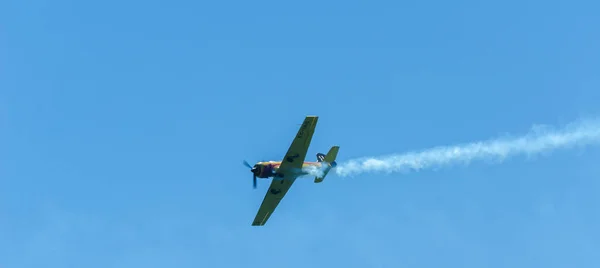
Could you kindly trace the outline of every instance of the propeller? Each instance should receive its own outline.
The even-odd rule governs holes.
[[[256,171],[257,169],[251,166],[248,162],[244,160],[243,163],[246,167],[250,168],[250,170],[253,174],[253,188],[256,189],[257,185]]]

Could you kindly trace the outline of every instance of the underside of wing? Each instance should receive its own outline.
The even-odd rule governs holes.
[[[265,224],[276,208],[280,202],[286,194],[296,179],[274,179],[271,184],[264,198],[262,203],[252,224],[254,226],[261,226]]]
[[[318,120],[318,116],[306,116],[301,126],[293,140],[284,157],[282,161],[281,165],[279,169],[283,172],[287,170],[293,169],[297,169],[301,168],[306,157],[308,149],[310,145],[316,126]]]

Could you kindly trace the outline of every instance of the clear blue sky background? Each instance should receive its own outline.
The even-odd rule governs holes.
[[[11,0],[0,3],[0,264],[3,268],[32,267],[427,267],[600,267],[600,196],[600,149],[561,151],[532,161],[518,158],[497,166],[483,164],[406,174],[366,174],[352,178],[328,177],[323,184],[312,184],[312,178],[296,182],[266,226],[257,228],[250,225],[270,181],[259,181],[258,189],[252,190],[251,175],[241,161],[280,160],[306,114],[321,116],[307,159],[337,143],[341,148],[338,161],[492,138],[505,133],[525,134],[533,123],[559,125],[583,116],[599,115],[600,25],[598,1],[501,1],[496,3],[476,1],[301,1],[139,1]]]

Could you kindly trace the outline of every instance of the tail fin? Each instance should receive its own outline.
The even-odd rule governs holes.
[[[318,183],[322,182],[330,170],[337,165],[336,160],[339,149],[339,146],[333,146],[326,155],[321,153],[317,153],[317,161],[319,162],[323,162],[328,163],[329,167],[326,168],[322,177],[315,177],[314,183]]]

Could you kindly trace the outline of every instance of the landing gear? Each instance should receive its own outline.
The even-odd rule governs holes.
[[[278,189],[271,189],[270,192],[271,194],[276,195],[280,193],[281,191]]]
[[[280,182],[282,185],[284,182],[284,174],[278,173],[274,173],[273,178],[275,180],[281,181]]]

